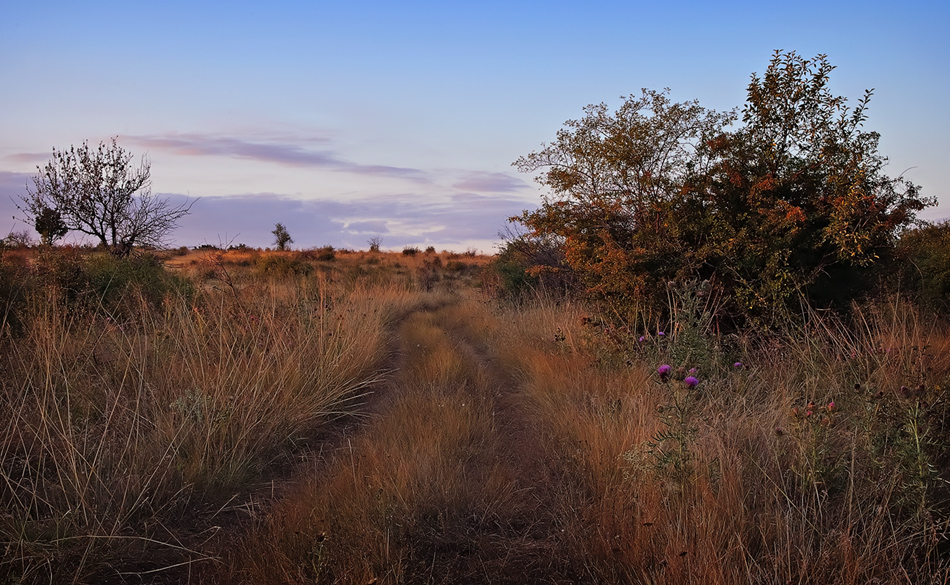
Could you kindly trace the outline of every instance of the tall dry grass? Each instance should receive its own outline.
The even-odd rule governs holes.
[[[189,295],[168,295],[158,307],[140,293],[127,292],[121,314],[104,307],[78,307],[55,283],[37,287],[19,316],[25,328],[20,335],[5,327],[0,395],[0,410],[9,421],[0,428],[0,541],[4,550],[0,573],[14,582],[88,582],[106,579],[160,578],[163,572],[210,559],[214,547],[203,546],[217,533],[215,518],[229,501],[251,491],[265,468],[337,414],[352,409],[370,385],[378,380],[387,351],[388,327],[397,317],[429,301],[401,282],[367,284],[365,279],[342,279],[321,271],[308,276],[258,275],[233,267],[228,287],[216,278]]]
[[[570,462],[560,510],[573,541],[602,580],[653,583],[793,583],[946,582],[948,524],[947,393],[950,368],[950,336],[945,326],[921,318],[908,303],[896,302],[857,311],[860,328],[848,328],[829,318],[815,318],[798,334],[757,344],[692,335],[676,323],[665,337],[649,336],[630,352],[605,360],[602,330],[582,327],[582,314],[576,306],[543,304],[504,313],[506,323],[495,346],[520,348],[500,356],[521,373],[541,423],[551,458]],[[691,390],[681,381],[694,363],[674,360],[681,355],[703,356],[699,385]],[[673,365],[674,377],[662,382],[655,369],[664,362]],[[709,347],[682,347],[705,342]]]
[[[937,323],[921,320],[907,304],[897,303],[857,312],[862,328],[848,328],[826,317],[793,335],[763,339],[724,339],[689,331],[686,321],[634,345],[618,346],[615,331],[604,331],[587,307],[558,298],[507,306],[470,297],[430,314],[413,316],[400,331],[403,359],[389,390],[391,402],[312,472],[311,479],[286,498],[239,549],[238,560],[222,582],[353,583],[548,582],[717,583],[872,583],[947,582],[946,389],[950,336]],[[694,358],[700,366],[695,389],[682,382]],[[655,369],[665,362],[673,366],[671,378],[662,380]]]
[[[192,276],[195,292],[154,301],[154,295],[126,295],[120,311],[79,309],[54,287],[39,289],[20,319],[23,334],[4,332],[0,401],[12,424],[0,431],[3,573],[15,582],[175,579],[195,582],[240,583],[630,582],[635,583],[948,583],[950,330],[899,298],[855,309],[849,323],[825,315],[806,315],[805,326],[782,335],[718,336],[705,325],[703,303],[685,293],[676,299],[674,322],[646,331],[612,328],[582,303],[541,297],[514,305],[490,300],[477,292],[477,273],[434,266],[434,257],[340,253],[334,261],[316,262],[295,256],[218,256],[180,267]],[[249,534],[218,539],[226,513],[259,487],[267,467],[308,443],[327,420],[363,401],[370,383],[377,392],[362,423],[310,444],[316,456],[298,470],[302,478],[267,509],[258,508]],[[668,377],[657,374],[661,363],[672,366]],[[697,386],[684,383],[694,367]]]
[[[221,578],[226,582],[259,583],[325,583],[424,582],[471,571],[468,561],[472,553],[490,545],[490,534],[519,504],[509,470],[495,458],[500,448],[493,408],[494,387],[477,364],[461,353],[430,312],[412,315],[400,328],[401,368],[391,383],[385,405],[364,433],[348,438],[327,461],[318,462],[310,478],[273,510],[236,554],[229,571]]]

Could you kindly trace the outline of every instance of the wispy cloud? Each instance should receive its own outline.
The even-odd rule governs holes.
[[[45,153],[20,153],[9,155],[4,158],[13,162],[16,163],[36,165],[42,165],[50,160],[52,155],[52,151]]]
[[[188,156],[214,156],[246,159],[291,166],[306,167],[371,176],[405,179],[420,182],[428,182],[427,174],[419,169],[381,165],[363,164],[346,160],[332,150],[318,150],[313,148],[315,142],[325,142],[308,140],[306,146],[292,141],[254,141],[233,137],[194,133],[182,134],[132,136],[123,137],[124,140],[145,148],[162,150]]]
[[[479,172],[466,172],[463,177],[452,185],[455,189],[470,191],[483,192],[506,193],[520,191],[530,186],[526,182],[513,176],[503,173]]]

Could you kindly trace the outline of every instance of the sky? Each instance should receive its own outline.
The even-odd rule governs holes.
[[[764,72],[775,50],[795,51],[806,58],[825,53],[836,69],[831,75],[831,89],[855,104],[866,89],[874,89],[865,128],[881,132],[880,152],[890,158],[887,175],[905,175],[940,203],[920,215],[929,221],[950,217],[950,115],[945,101],[950,89],[950,6],[937,0],[764,2],[726,1],[445,2],[364,0],[336,1],[127,2],[38,0],[0,0],[0,235],[30,228],[18,220],[15,202],[54,149],[116,139],[121,147],[151,161],[152,193],[193,205],[169,239],[169,245],[273,245],[275,223],[284,223],[298,249],[328,245],[365,250],[370,239],[380,237],[384,249],[431,245],[438,249],[496,251],[508,217],[539,206],[542,192],[531,176],[519,174],[511,163],[553,139],[566,120],[582,118],[584,105],[603,102],[613,109],[642,89],[670,88],[673,101],[697,100],[708,109],[727,110],[742,105],[751,74]]]

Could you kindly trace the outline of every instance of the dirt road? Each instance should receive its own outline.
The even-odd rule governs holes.
[[[485,304],[469,300],[435,310],[412,313],[395,330],[393,370],[368,401],[362,421],[342,427],[319,448],[323,454],[295,472],[296,481],[257,524],[236,558],[228,559],[224,581],[278,582],[415,583],[576,583],[590,580],[563,541],[558,490],[559,463],[546,458],[541,427],[534,419],[531,401],[521,386],[519,373],[499,359],[506,352],[517,352],[519,348],[498,346],[495,334],[504,326]]]

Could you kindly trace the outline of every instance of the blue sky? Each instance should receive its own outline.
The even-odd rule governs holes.
[[[824,52],[837,68],[832,74],[832,90],[856,102],[866,88],[874,88],[867,127],[882,133],[881,152],[891,158],[888,174],[908,176],[942,204],[922,214],[930,220],[950,216],[950,116],[945,105],[950,85],[950,10],[942,2],[911,0],[905,3],[817,1],[790,3],[736,2],[383,2],[85,2],[0,0],[0,233],[21,229],[12,202],[53,149],[118,136],[120,145],[151,160],[154,193],[198,200],[171,239],[178,245],[237,243],[267,247],[275,222],[284,222],[299,248],[324,245],[365,249],[368,239],[380,235],[385,249],[413,245],[492,251],[507,217],[540,203],[539,187],[510,164],[551,139],[567,119],[581,117],[583,105],[602,102],[616,108],[624,95],[670,87],[674,101],[697,99],[707,108],[726,109],[742,105],[750,75],[765,70],[774,49],[794,50],[808,57]]]

